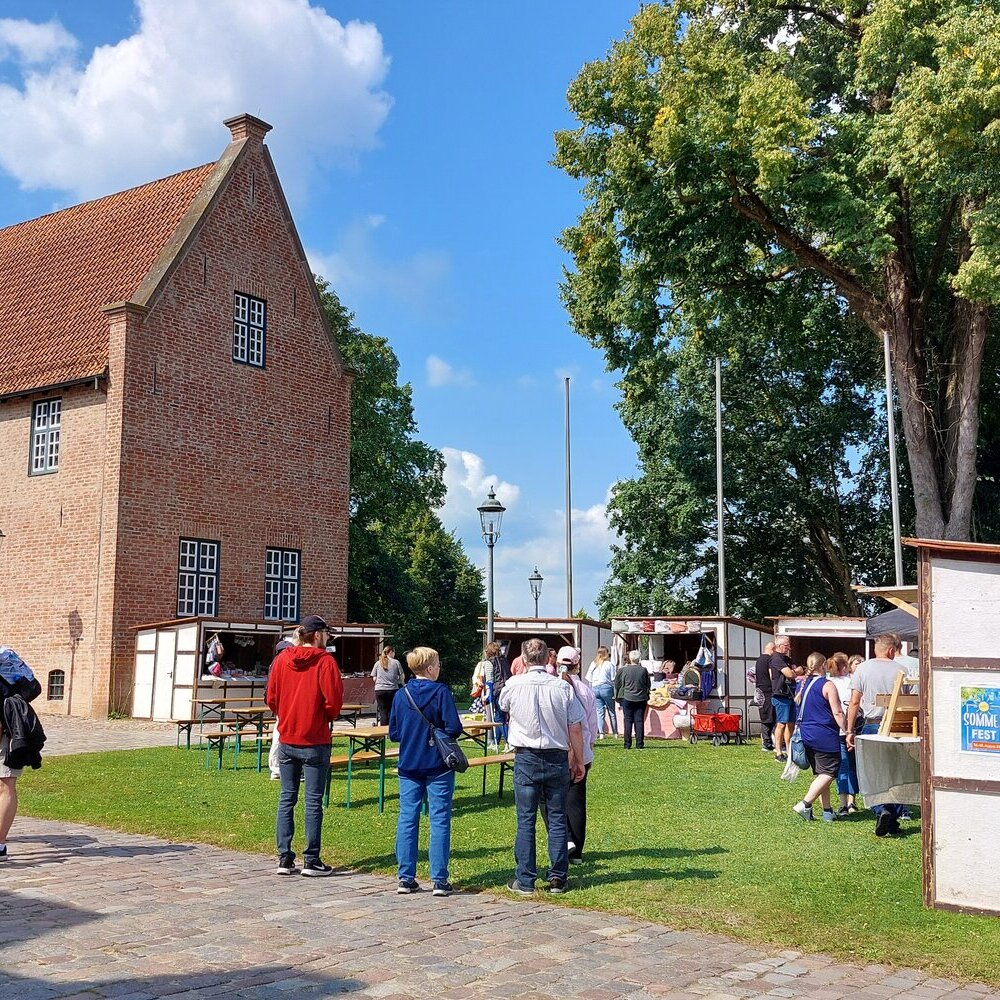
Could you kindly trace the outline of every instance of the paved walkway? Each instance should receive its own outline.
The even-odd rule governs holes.
[[[61,716],[41,715],[41,721],[47,737],[44,752],[46,756],[175,745],[177,726],[166,723],[137,720],[98,720]]]
[[[504,997],[656,1000],[731,1000],[760,997],[881,1000],[896,997],[960,1000],[1000,997],[985,986],[961,986],[913,971],[842,965],[826,957],[764,951],[717,936],[683,932],[619,917],[534,902],[469,893],[438,900],[427,893],[400,897],[385,877],[352,873],[316,880],[272,877],[269,858],[49,821],[18,818],[10,841],[11,857],[0,869],[0,996],[20,1000],[115,997],[119,1000],[328,997],[343,994],[387,1000],[421,997],[455,1000]]]

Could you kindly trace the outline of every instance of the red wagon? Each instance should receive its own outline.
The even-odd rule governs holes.
[[[713,713],[696,713],[691,718],[691,730],[688,738],[691,744],[697,743],[699,736],[706,739],[711,738],[713,746],[732,743],[739,744],[745,743],[742,728],[742,713],[738,711],[734,713],[717,712]]]

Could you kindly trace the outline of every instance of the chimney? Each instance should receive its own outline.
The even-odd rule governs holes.
[[[260,119],[248,114],[243,114],[225,120],[223,124],[230,129],[233,142],[239,142],[249,139],[262,144],[265,134],[271,130],[272,126]]]

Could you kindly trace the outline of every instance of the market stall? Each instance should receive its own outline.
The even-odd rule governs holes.
[[[294,626],[271,622],[231,622],[201,617],[137,626],[136,630],[136,653],[132,708],[134,718],[162,721],[190,718],[194,700],[206,698],[246,698],[262,701],[276,642]],[[373,680],[368,676],[386,634],[383,624],[331,623],[335,631],[331,646],[344,678],[345,703],[368,704],[374,701]]]
[[[637,648],[651,673],[656,673],[664,660],[673,660],[680,672],[686,663],[696,659],[703,645],[711,652],[711,671],[701,671],[703,681],[695,695],[687,685],[684,697],[653,697],[646,719],[646,735],[652,738],[677,739],[687,737],[689,726],[678,727],[677,720],[693,713],[724,711],[742,715],[743,736],[759,733],[760,727],[753,687],[747,677],[764,645],[773,639],[771,628],[739,618],[661,616],[657,617],[625,617],[612,619],[611,630],[615,637],[613,652],[616,662],[623,662],[627,651]],[[675,680],[664,680],[668,693],[684,687]]]
[[[581,650],[581,660],[584,673],[593,659],[598,647],[612,645],[612,632],[608,623],[586,619],[568,618],[533,618],[495,617],[494,622],[494,636],[504,649],[509,660],[513,661],[520,653],[521,643],[532,638],[540,638],[553,648],[557,649],[565,645],[573,646]]]
[[[996,864],[1000,825],[1000,661],[997,654],[997,637],[1000,633],[1000,546],[958,542],[909,540],[918,551],[920,628],[921,804],[924,905],[960,911],[1000,914],[1000,866]]]

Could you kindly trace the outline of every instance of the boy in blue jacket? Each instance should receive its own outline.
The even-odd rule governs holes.
[[[414,677],[393,701],[389,722],[389,739],[400,744],[398,765],[400,806],[395,849],[398,865],[398,894],[417,893],[421,888],[415,879],[420,812],[424,794],[428,800],[430,824],[429,862],[434,896],[449,896],[452,891],[448,871],[452,806],[456,774],[445,767],[430,732],[428,723],[455,738],[464,731],[451,692],[444,684],[436,683],[441,669],[438,653],[430,647],[417,647],[407,654],[407,664]]]

